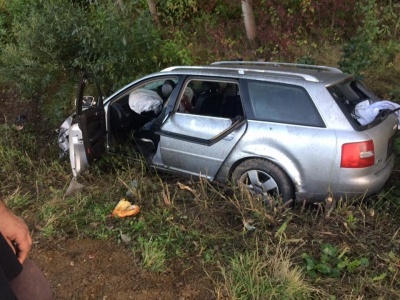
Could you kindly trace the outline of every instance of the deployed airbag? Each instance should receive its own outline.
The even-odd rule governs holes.
[[[156,92],[152,90],[142,89],[138,89],[130,93],[129,98],[129,107],[134,111],[139,114],[143,112],[147,112],[152,111],[157,115],[161,111],[163,102],[161,97]]]

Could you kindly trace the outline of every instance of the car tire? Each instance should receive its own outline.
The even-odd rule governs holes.
[[[234,184],[244,185],[246,187],[253,193],[259,195],[263,195],[263,199],[267,202],[272,197],[281,197],[282,201],[285,202],[290,200],[294,200],[294,186],[290,179],[284,171],[275,164],[267,160],[261,159],[250,159],[241,163],[237,166],[232,174],[232,179]]]

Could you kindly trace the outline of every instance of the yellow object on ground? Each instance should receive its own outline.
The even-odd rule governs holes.
[[[136,205],[133,205],[128,201],[124,199],[121,199],[118,203],[116,207],[114,209],[112,213],[112,216],[117,216],[122,218],[130,216],[133,216],[139,213],[140,209],[140,207]]]

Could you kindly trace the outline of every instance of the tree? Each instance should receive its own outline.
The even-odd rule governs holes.
[[[251,0],[241,0],[241,4],[242,8],[243,16],[246,32],[247,37],[249,41],[254,41],[256,37],[256,26],[254,13],[253,6],[253,1]]]
[[[159,19],[157,10],[155,1],[153,0],[147,0],[148,5],[150,12],[151,15],[156,25],[159,27],[162,25],[160,25],[160,21]]]

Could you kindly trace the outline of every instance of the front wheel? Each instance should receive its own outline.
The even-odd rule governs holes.
[[[294,200],[294,187],[290,179],[285,172],[272,162],[261,159],[251,159],[243,162],[238,165],[232,174],[233,182],[244,186],[250,190],[253,193],[263,196],[263,199],[267,200],[272,197],[274,198],[281,197],[284,203],[290,199]]]

